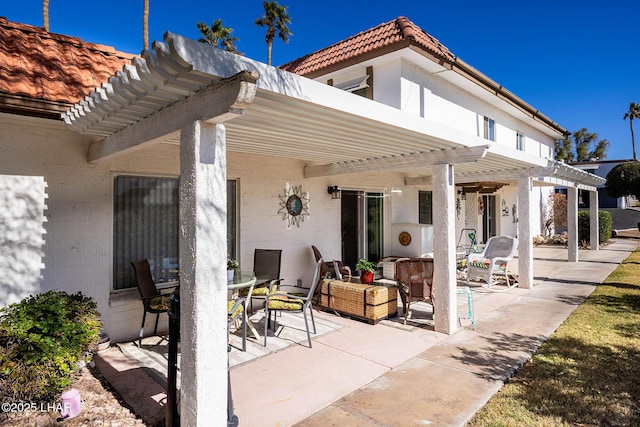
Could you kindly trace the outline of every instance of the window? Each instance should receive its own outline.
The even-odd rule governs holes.
[[[432,209],[432,191],[419,191],[419,224],[433,224]]]
[[[179,185],[177,178],[144,177],[136,176],[117,176],[114,182],[114,208],[113,263],[114,291],[134,287],[136,283],[130,263],[136,260],[148,258],[154,279],[158,282],[171,280],[170,272],[177,270],[179,253],[178,245],[179,209],[178,189]]]
[[[517,132],[516,137],[516,149],[522,151],[524,151],[525,139],[524,134]]]
[[[227,254],[228,258],[237,259],[237,194],[236,196],[237,188],[237,180],[228,180],[227,183]]]
[[[346,91],[358,94],[358,92],[364,90],[366,93],[366,88],[369,87],[368,83],[369,75],[364,75],[364,76],[354,79],[340,83],[335,85],[335,87]]]
[[[495,122],[492,118],[484,117],[484,138],[489,140],[491,141],[495,141]]]
[[[154,279],[157,283],[176,280],[179,267],[179,179],[175,178],[132,176],[117,176],[114,181],[114,218],[113,241],[113,290],[133,288],[136,284],[131,262],[136,260],[148,258]],[[227,183],[228,198],[227,203],[227,229],[228,255],[236,260],[237,222],[236,181],[231,179]]]
[[[334,84],[332,78],[326,82],[330,85],[343,90],[369,99],[373,99],[373,67],[369,65],[366,69],[366,74],[362,76],[336,84]]]

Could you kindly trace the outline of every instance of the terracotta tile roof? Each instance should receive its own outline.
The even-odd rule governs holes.
[[[427,33],[405,17],[399,17],[394,20],[384,23],[355,35],[332,45],[283,65],[279,68],[304,76],[313,77],[324,74],[341,67],[346,61],[362,60],[379,56],[385,53],[411,46],[421,50],[439,61],[453,62],[455,57],[449,50],[436,39]]]
[[[6,104],[11,104],[15,110],[16,105],[23,105],[32,101],[38,101],[43,109],[59,109],[59,104],[67,105],[76,103],[129,62],[134,55],[116,51],[113,47],[85,42],[79,38],[48,32],[41,27],[11,22],[0,16],[0,97],[4,98],[2,104],[4,110],[10,109]]]

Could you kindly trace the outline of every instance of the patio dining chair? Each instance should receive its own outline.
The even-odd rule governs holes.
[[[242,327],[242,351],[246,351],[247,324],[249,320],[246,305],[247,300],[251,300],[251,296],[257,279],[254,278],[249,285],[247,298],[241,297],[229,299],[227,303],[227,315],[228,323],[227,334],[228,342],[230,337],[230,330],[235,324],[237,326],[239,321],[241,321]]]
[[[278,249],[260,249],[256,248],[254,251],[254,262],[253,271],[257,277],[263,278],[267,277],[266,281],[263,285],[257,286],[253,289],[252,299],[250,300],[248,309],[250,313],[253,312],[253,304],[255,300],[260,301],[260,307],[264,303],[264,299],[267,294],[277,288],[277,286],[282,279],[280,278],[282,250]],[[246,297],[247,289],[241,290],[241,295]]]
[[[277,290],[266,295],[265,300],[265,321],[264,344],[266,348],[267,342],[268,330],[271,320],[271,313],[274,313],[274,332],[276,329],[276,318],[275,313],[279,312],[296,313],[303,314],[309,347],[312,348],[311,338],[307,313],[310,315],[313,328],[313,333],[316,334],[316,329],[313,311],[312,303],[317,286],[321,279],[320,274],[323,262],[321,258],[316,264],[314,269],[312,281],[308,289],[301,287],[284,287],[281,289],[295,289],[296,293],[291,293],[281,290]]]
[[[139,348],[141,345],[141,341],[144,336],[144,329],[147,313],[157,314],[154,328],[154,336],[157,332],[158,321],[160,313],[167,313],[169,309],[169,294],[162,294],[157,288],[151,272],[149,261],[146,259],[131,262],[134,269],[138,289],[143,305],[144,310],[143,314],[138,343]]]

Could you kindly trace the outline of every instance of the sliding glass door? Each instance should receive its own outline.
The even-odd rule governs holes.
[[[383,225],[384,211],[384,194],[377,192],[369,192],[353,190],[343,190],[341,197],[341,225],[342,247],[342,261],[355,271],[355,266],[359,257],[376,262],[382,257],[384,246],[384,229]]]

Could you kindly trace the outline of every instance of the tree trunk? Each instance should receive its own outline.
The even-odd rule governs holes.
[[[634,132],[632,124],[633,123],[633,119],[631,116],[629,122],[630,122],[630,126],[632,141],[633,159],[634,161],[637,160],[636,153],[634,136]]]
[[[43,26],[45,30],[45,31],[49,32],[50,27],[49,26],[49,0],[43,0],[43,6],[42,10],[43,20]]]
[[[268,43],[268,56],[267,61],[268,65],[271,65],[272,51],[272,42]]]
[[[144,50],[148,50],[149,46],[148,37],[148,26],[149,4],[149,0],[144,0],[143,19],[143,48]]]

